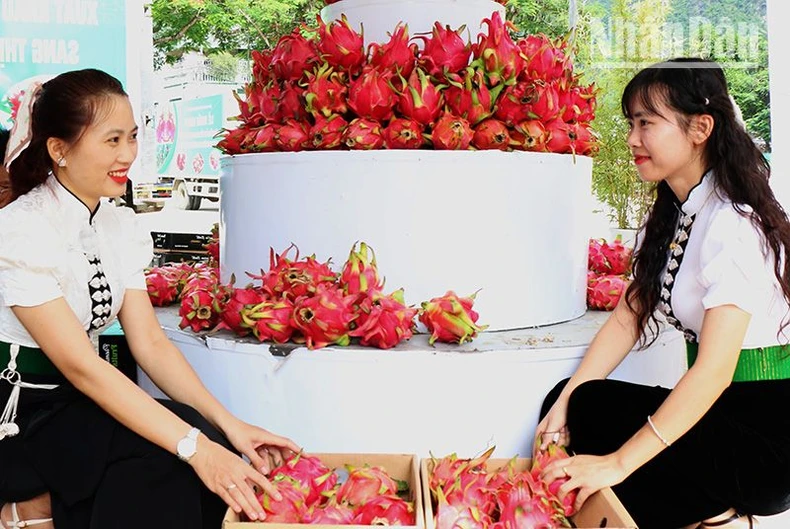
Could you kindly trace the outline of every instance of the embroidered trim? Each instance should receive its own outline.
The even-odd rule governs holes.
[[[659,309],[666,317],[667,322],[683,333],[686,341],[694,343],[698,341],[697,335],[694,331],[685,328],[680,321],[676,318],[671,305],[671,294],[685,253],[692,227],[696,214],[692,215],[687,215],[681,211],[677,230],[673,241],[670,245],[670,251],[667,269],[664,275],[660,297]]]
[[[92,277],[88,284],[91,303],[91,310],[92,320],[88,331],[90,332],[98,330],[107,324],[111,313],[112,301],[112,293],[102,267],[100,258],[96,255],[92,255],[86,254],[93,273]]]

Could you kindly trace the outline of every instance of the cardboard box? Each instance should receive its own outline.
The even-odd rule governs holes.
[[[418,459],[416,455],[408,454],[310,454],[317,456],[330,468],[340,468],[347,464],[357,467],[366,465],[383,467],[393,479],[407,481],[409,485],[409,500],[414,503],[416,525],[402,527],[414,529],[425,529],[424,525],[425,515],[423,510]],[[241,522],[238,514],[228,509],[223,524],[223,529],[292,529],[321,527],[325,529],[370,529],[371,526],[352,525],[292,524],[257,522]]]
[[[137,363],[132,355],[120,323],[116,320],[112,325],[99,335],[98,340],[98,347],[100,356],[114,366],[135,383],[137,383]]]
[[[581,510],[571,518],[573,526],[582,529],[602,528],[617,529],[636,529],[636,524],[614,493],[609,487],[594,494],[586,501]],[[422,459],[420,466],[426,529],[435,529],[434,515],[429,484],[433,463],[431,459]],[[508,459],[492,458],[487,461],[487,471],[495,470],[504,466],[511,460]],[[527,458],[517,458],[516,463],[516,471],[522,471],[529,468],[531,459]]]

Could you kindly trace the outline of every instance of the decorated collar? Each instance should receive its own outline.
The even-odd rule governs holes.
[[[679,204],[679,208],[684,215],[688,216],[692,216],[698,213],[702,208],[713,191],[714,185],[714,178],[710,169],[702,177],[699,183],[694,186],[690,191],[685,201]]]
[[[88,224],[92,223],[100,208],[101,202],[97,203],[96,207],[93,211],[76,195],[58,180],[54,174],[51,174],[47,181],[47,185],[53,192],[64,211],[68,216],[82,223],[87,222]]]

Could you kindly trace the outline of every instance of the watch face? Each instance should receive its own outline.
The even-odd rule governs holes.
[[[194,455],[196,451],[196,441],[189,438],[185,438],[180,440],[177,446],[177,451],[179,456],[183,459],[188,459]]]

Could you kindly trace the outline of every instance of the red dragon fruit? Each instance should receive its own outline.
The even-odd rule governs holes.
[[[447,501],[450,505],[475,507],[482,513],[488,516],[492,516],[497,506],[495,494],[495,490],[489,484],[489,478],[488,474],[480,472],[461,472],[455,480],[455,481],[446,486],[443,491],[445,493]]]
[[[396,100],[396,96],[390,84],[391,74],[387,72],[381,72],[370,67],[366,67],[360,76],[350,83],[348,98],[348,105],[359,117],[384,122],[393,117]]]
[[[496,149],[505,151],[510,149],[511,139],[507,126],[501,121],[492,118],[484,120],[475,129],[472,143],[475,148],[482,150]]]
[[[409,42],[408,26],[398,23],[391,35],[390,41],[385,44],[372,43],[370,44],[368,53],[370,57],[369,64],[376,69],[383,71],[387,71],[393,74],[408,78],[414,68],[418,49],[417,45]]]
[[[588,280],[587,291],[587,304],[589,308],[596,310],[614,310],[620,299],[626,287],[626,279],[620,275],[601,275]]]
[[[425,142],[423,135],[423,127],[415,120],[404,118],[393,118],[383,132],[385,143],[388,149],[419,149]]]
[[[224,129],[224,135],[218,142],[215,147],[225,154],[240,154],[242,151],[241,144],[248,131],[242,128],[232,129],[233,130]]]
[[[293,152],[302,151],[310,145],[310,138],[309,133],[304,123],[293,120],[289,120],[277,127],[275,139],[277,145],[282,151]]]
[[[262,290],[273,299],[284,297],[292,300],[302,296],[309,295],[315,292],[319,285],[332,285],[338,277],[331,269],[329,261],[322,263],[313,255],[300,259],[298,246],[292,244],[280,255],[275,254],[274,249],[270,247],[270,268],[268,272],[255,275],[248,272],[247,275],[254,279],[262,281]],[[296,252],[295,257],[292,261],[288,255],[293,248]]]
[[[396,483],[382,467],[372,466],[356,467],[346,466],[349,473],[347,480],[341,486],[337,493],[337,500],[355,506],[360,506],[374,499],[379,496],[388,495],[397,495],[398,487]]]
[[[436,529],[488,529],[492,524],[491,518],[474,506],[456,505],[450,505],[440,488],[437,493]]]
[[[468,297],[460,298],[452,291],[448,291],[444,296],[435,298],[422,304],[422,309],[419,318],[431,334],[429,344],[433,345],[435,341],[462,344],[466,341],[470,341],[488,326],[477,326],[478,314],[472,308],[475,298],[475,294]]]
[[[299,122],[305,122],[308,114],[305,108],[304,93],[304,89],[293,82],[287,82],[283,84],[283,89],[279,103],[279,116],[282,121],[286,121],[293,120]]]
[[[383,132],[378,121],[362,118],[356,118],[350,122],[343,135],[343,142],[347,148],[354,150],[363,150],[380,149],[385,143]]]
[[[220,320],[214,330],[226,329],[240,336],[245,336],[249,334],[253,331],[254,325],[250,325],[252,322],[244,316],[247,311],[263,302],[265,298],[264,294],[259,290],[251,287],[241,289],[237,288],[233,288],[230,297],[221,309]]]
[[[250,326],[254,335],[261,341],[271,341],[281,344],[288,342],[293,335],[294,331],[292,320],[294,305],[287,297],[275,300],[267,300],[251,308],[243,313],[245,325]]]
[[[358,251],[356,242],[350,251],[348,259],[344,265],[340,275],[340,285],[345,294],[349,294],[366,293],[370,291],[379,291],[384,287],[378,271],[374,249],[362,241]]]
[[[349,332],[351,324],[357,316],[354,312],[353,307],[356,295],[345,296],[339,288],[321,284],[313,296],[298,298],[295,302],[292,321],[294,326],[301,334],[309,349],[315,349],[333,345],[347,346],[350,342]]]
[[[278,79],[285,80],[297,80],[301,78],[306,71],[310,71],[314,63],[318,62],[318,54],[313,41],[304,37],[297,27],[291,34],[281,37],[274,49],[271,60],[271,64],[273,71]]]
[[[327,117],[320,115],[315,118],[315,123],[310,130],[311,148],[317,150],[331,150],[340,148],[343,144],[343,135],[348,125],[345,119],[338,114]]]
[[[272,81],[261,89],[252,91],[250,95],[255,98],[253,103],[254,107],[260,114],[264,121],[268,122],[279,121],[281,117],[280,101],[283,96],[283,90],[279,82]]]
[[[568,88],[563,85],[568,83],[560,83],[559,98],[559,106],[563,109],[561,117],[566,123],[575,122],[589,123],[594,119],[596,104],[596,89],[594,84],[586,86],[575,86]]]
[[[372,346],[382,349],[388,349],[412,337],[414,325],[414,317],[419,309],[408,308],[405,304],[403,296],[403,288],[387,296],[376,292],[371,293],[360,303],[359,316],[357,322],[357,328],[350,333],[351,337],[360,337],[362,346]]]
[[[570,458],[564,447],[555,443],[551,443],[543,450],[538,452],[532,462],[530,473],[534,480],[541,480],[541,474],[544,468],[553,461]],[[556,503],[555,508],[565,516],[572,516],[575,512],[574,506],[578,491],[574,490],[567,494],[562,501],[559,499],[558,492],[560,487],[570,479],[567,477],[562,477],[547,484],[544,482],[547,491]]]
[[[618,235],[611,243],[604,242],[601,246],[601,252],[603,256],[608,264],[608,270],[603,270],[600,272],[606,272],[610,274],[620,275],[629,273],[631,268],[632,250],[622,244],[622,237]]]
[[[273,55],[273,51],[268,50],[262,51],[254,50],[251,52],[252,66],[252,73],[254,82],[260,85],[266,85],[271,79],[271,63]]]
[[[511,39],[508,29],[516,29],[512,23],[503,21],[499,12],[494,12],[490,19],[486,18],[482,21],[488,26],[488,34],[480,33],[478,37],[478,42],[473,48],[474,57],[484,68],[489,86],[496,86],[502,83],[512,85],[524,69],[526,65],[520,49]]]
[[[439,116],[444,104],[444,97],[442,91],[443,85],[438,86],[433,84],[423,70],[419,68],[415,68],[408,78],[408,82],[404,82],[405,89],[400,93],[398,100],[398,110],[404,117],[412,119],[424,126],[434,123]]]
[[[597,148],[595,141],[586,125],[582,124],[572,123],[568,124],[558,118],[548,122],[545,126],[548,138],[546,144],[548,151],[556,153],[571,153],[581,155],[588,155],[594,153]]]
[[[313,505],[305,516],[303,523],[313,524],[338,525],[353,525],[356,515],[355,511],[352,507],[342,504],[330,503],[326,505]]]
[[[525,68],[521,76],[521,81],[528,78],[549,81],[560,79],[572,73],[572,64],[565,52],[567,41],[562,41],[558,44],[543,34],[529,36],[516,42],[527,61]]]
[[[472,51],[470,44],[460,35],[466,28],[462,27],[455,31],[448,26],[444,27],[437,21],[434,26],[431,37],[417,36],[415,38],[423,40],[424,46],[419,58],[418,63],[424,70],[437,79],[459,79],[458,73],[468,66]]]
[[[356,524],[365,525],[410,526],[415,525],[415,514],[413,504],[402,499],[396,495],[379,495],[367,501],[356,509],[357,514],[354,520]]]
[[[530,119],[528,104],[531,104],[533,95],[532,84],[527,82],[520,82],[504,89],[497,101],[496,110],[494,114],[497,119],[499,119],[511,127],[520,122]]]
[[[435,149],[440,150],[464,150],[468,149],[474,136],[474,133],[469,123],[466,119],[453,115],[449,113],[445,113],[435,124],[429,137]]]
[[[538,120],[528,120],[516,124],[512,134],[513,145],[516,149],[537,152],[542,152],[546,150],[546,140],[547,134],[544,126],[542,122]]]
[[[325,24],[322,19],[318,16],[319,32],[318,48],[324,60],[336,69],[348,72],[354,76],[365,62],[366,57],[362,35],[354,30],[349,23],[345,15],[341,15],[341,19]]]
[[[561,527],[562,517],[555,512],[547,498],[542,494],[535,494],[535,488],[540,486],[533,481],[528,473],[517,474],[514,480],[503,485],[497,492],[497,498],[500,514],[499,521],[503,522],[505,527],[531,527],[547,529]]]
[[[299,482],[304,490],[308,491],[306,498],[306,505],[310,507],[320,500],[325,492],[332,490],[336,485],[338,477],[336,473],[325,465],[318,457],[297,453],[271,472],[270,479],[275,479],[280,475],[289,477]]]
[[[273,523],[299,523],[303,520],[307,513],[307,507],[306,502],[307,492],[303,486],[296,480],[287,476],[281,475],[271,481],[282,496],[282,500],[277,500],[265,492],[259,495],[258,499],[262,506],[266,515],[266,522]]]
[[[450,86],[445,91],[445,96],[447,107],[452,114],[465,118],[473,126],[492,115],[497,98],[504,85],[500,85],[491,89],[486,86],[483,71],[469,67],[464,70],[462,77],[463,82],[450,81]]]
[[[307,72],[307,82],[304,94],[304,98],[306,102],[306,110],[315,117],[322,115],[327,118],[334,114],[345,114],[348,109],[347,104],[348,86],[345,77],[342,73],[335,71],[325,62],[321,67],[314,72]]]
[[[175,302],[178,296],[178,290],[177,285],[173,278],[161,273],[158,269],[153,269],[146,274],[145,278],[147,290],[150,299],[153,306],[158,307],[167,306]]]
[[[250,127],[255,127],[263,124],[266,118],[261,111],[261,101],[260,97],[264,86],[269,86],[269,84],[263,85],[248,83],[244,88],[246,98],[244,100],[235,90],[231,93],[236,100],[241,113],[235,119]],[[274,86],[280,87],[275,84]]]
[[[449,484],[455,482],[458,476],[467,472],[485,472],[485,467],[486,463],[495,450],[495,446],[492,446],[481,455],[473,459],[459,459],[455,453],[441,458],[431,458],[431,472],[429,486],[432,492],[445,487]]]
[[[182,298],[179,314],[182,318],[179,327],[183,329],[189,327],[195,333],[205,330],[214,328],[218,322],[222,309],[219,297],[215,290],[211,290],[198,289],[192,291],[187,295]]]
[[[527,109],[528,115],[531,119],[538,119],[545,123],[559,116],[561,109],[559,101],[558,87],[556,83],[535,82],[531,84],[527,84],[528,89],[527,93],[528,97]]]

